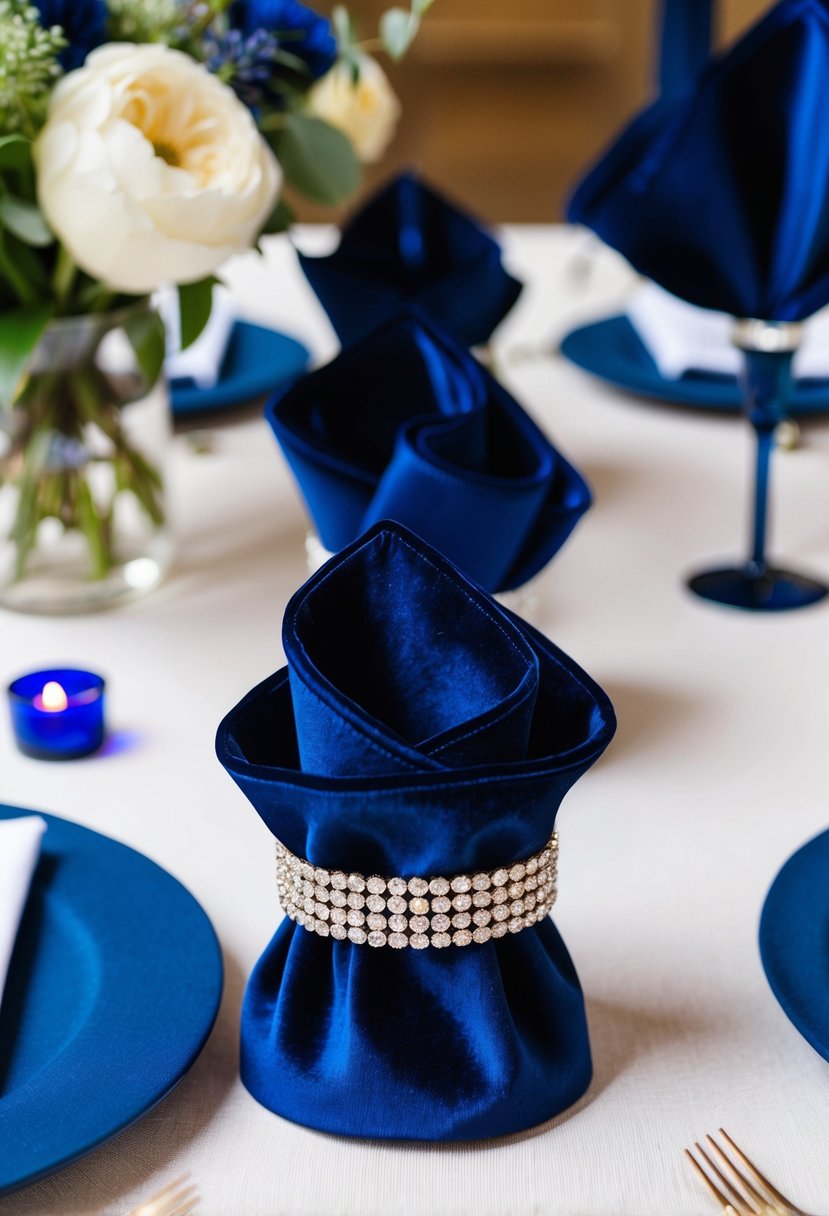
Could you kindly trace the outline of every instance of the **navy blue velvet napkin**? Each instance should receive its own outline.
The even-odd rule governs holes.
[[[608,745],[616,725],[605,693],[553,644],[470,583],[444,558],[401,526],[381,522],[326,565],[297,592],[286,609],[282,635],[288,665],[252,690],[222,722],[217,737],[218,757],[277,839],[295,855],[331,872],[410,876],[473,874],[531,856],[548,842],[562,797]],[[244,1084],[262,1104],[293,1121],[334,1133],[379,1138],[449,1140],[495,1136],[535,1125],[574,1103],[590,1082],[591,1065],[582,994],[565,946],[550,918],[486,943],[417,949],[378,948],[307,931],[286,916],[250,977],[242,1012],[241,1069]]]
[[[500,247],[493,237],[475,220],[413,174],[407,172],[393,180],[368,201],[344,228],[337,251],[326,257],[299,256],[302,267],[344,346],[371,330],[404,304],[418,304],[469,346],[484,344],[521,294],[521,284],[502,267]]]
[[[490,591],[515,588],[534,576],[561,547],[591,502],[589,487],[575,468],[555,449],[522,408],[468,351],[424,314],[408,310],[343,352],[331,363],[271,397],[265,412],[296,478],[325,549],[335,553],[380,519],[396,519],[436,546],[474,580]]]
[[[677,99],[693,85],[707,64],[711,54],[714,0],[662,0],[658,62],[658,88],[662,99]]]
[[[671,292],[699,306],[768,321],[798,321],[829,302],[829,8],[824,0],[783,0],[726,54],[712,61],[695,86],[672,105],[661,100],[638,117],[586,177],[571,200],[569,218],[589,226],[641,271]]]

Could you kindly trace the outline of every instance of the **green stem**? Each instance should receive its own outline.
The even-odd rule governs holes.
[[[52,279],[52,287],[59,306],[64,306],[69,299],[78,269],[77,265],[65,246],[61,244],[58,248],[58,252]]]
[[[16,515],[10,538],[15,545],[17,578],[24,578],[29,558],[36,546],[39,526],[44,519],[56,517],[66,530],[78,530],[85,538],[90,560],[89,572],[92,579],[103,579],[115,564],[114,535],[115,500],[121,493],[132,495],[153,527],[161,527],[165,520],[160,472],[129,442],[121,418],[121,405],[108,378],[90,361],[67,373],[38,375],[31,380],[19,410],[21,429],[16,446],[20,457],[19,471],[13,476],[18,492]],[[92,426],[109,441],[110,453],[98,457],[87,454],[86,462],[56,468],[49,463],[56,449],[56,436],[83,445],[86,427]],[[110,465],[113,483],[104,500],[93,495],[90,471],[93,466]]]

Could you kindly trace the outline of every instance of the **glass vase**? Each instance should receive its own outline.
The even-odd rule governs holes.
[[[25,612],[60,614],[104,609],[149,592],[169,569],[173,550],[165,496],[165,467],[171,440],[169,401],[161,366],[163,358],[163,327],[148,302],[114,313],[63,318],[50,323],[33,355],[14,409],[0,414],[0,606]]]

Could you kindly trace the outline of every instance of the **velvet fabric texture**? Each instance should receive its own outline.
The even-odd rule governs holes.
[[[405,304],[417,304],[469,346],[484,344],[520,295],[521,284],[503,269],[499,244],[472,218],[410,172],[394,179],[364,205],[345,227],[337,250],[327,257],[298,256],[303,270],[344,347],[364,335]]]
[[[388,518],[401,522],[442,551],[470,577],[491,591],[515,588],[534,576],[561,547],[592,500],[583,478],[552,445],[513,398],[461,344],[422,313],[406,311],[342,353],[331,363],[271,397],[265,413],[297,480],[324,547],[336,553],[377,520]]]
[[[296,854],[323,868],[393,876],[470,874],[530,856],[549,840],[561,798],[605,749],[615,729],[612,707],[601,689],[548,640],[491,600],[429,546],[398,525],[383,522],[325,565],[290,601],[284,618],[283,641],[288,665],[249,693],[218,728],[217,756],[275,836]],[[590,1083],[591,1065],[582,993],[565,947],[551,919],[486,944],[394,950],[319,937],[285,917],[250,978],[241,1015],[241,1074],[257,1101],[293,1121],[330,1132],[371,1138],[449,1140],[496,1136],[535,1125],[573,1104]]]
[[[658,71],[658,86],[662,100],[674,100],[692,87],[706,66],[711,53],[714,0],[663,0],[661,19]]]
[[[577,190],[569,207],[569,218],[588,225],[643,273],[671,292],[695,304],[743,317],[796,321],[809,316],[829,301],[829,47],[829,9],[825,0],[783,0],[725,55],[712,61],[696,86],[671,106],[661,101],[644,112],[595,166]]]

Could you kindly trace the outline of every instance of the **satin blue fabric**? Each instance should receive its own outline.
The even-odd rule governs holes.
[[[570,203],[569,217],[590,227],[625,256],[637,270],[694,304],[741,316],[775,320],[801,320],[829,302],[829,106],[829,8],[824,0],[783,0],[726,54],[712,61],[696,86],[672,106],[660,101],[641,114],[585,178]]]
[[[714,0],[663,0],[661,15],[658,67],[658,87],[662,99],[670,101],[678,98],[696,83],[711,55]]]
[[[606,747],[616,727],[612,708],[604,692],[551,642],[491,600],[433,549],[398,524],[380,523],[314,575],[288,604],[282,637],[288,665],[250,692],[220,724],[217,756],[275,836],[294,852],[325,868],[404,876],[475,872],[531,855],[548,841],[562,797]],[[572,963],[551,919],[488,944],[421,950],[376,949],[310,934],[285,917],[250,978],[242,1011],[241,1072],[245,1085],[260,1103],[295,1122],[338,1134],[387,1139],[450,1140],[495,1136],[535,1125],[574,1103],[590,1082],[591,1065],[582,994]]]
[[[353,346],[345,349],[332,363],[273,395],[265,412],[295,476],[324,546],[336,553],[379,519],[390,518],[401,522],[434,545],[488,591],[517,587],[537,573],[559,550],[592,500],[584,478],[552,445],[513,398],[464,347],[423,313],[407,310]]]
[[[522,285],[502,268],[500,245],[473,219],[412,173],[401,174],[372,197],[344,228],[337,251],[323,258],[298,255],[303,271],[329,317],[343,346],[366,334],[404,304],[417,304],[450,330],[467,346],[483,345],[519,297]]]

